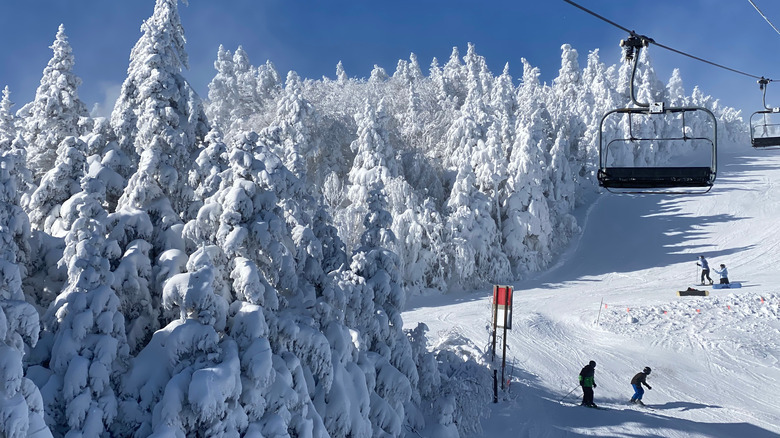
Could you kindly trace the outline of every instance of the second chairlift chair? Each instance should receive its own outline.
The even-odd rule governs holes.
[[[780,147],[780,108],[774,108],[766,106],[766,91],[768,84],[772,80],[761,77],[758,81],[760,88],[763,93],[763,100],[764,110],[760,110],[753,113],[750,118],[750,126],[751,144],[754,148],[768,149]]]

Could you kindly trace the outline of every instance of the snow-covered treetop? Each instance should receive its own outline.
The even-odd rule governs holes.
[[[7,85],[5,86],[2,92],[2,101],[0,101],[0,153],[10,147],[10,143],[13,139],[15,137],[16,129],[14,125],[14,116],[11,109],[14,104],[10,98],[10,91]]]
[[[43,173],[52,168],[56,157],[56,148],[65,137],[81,135],[80,119],[88,117],[87,107],[78,97],[77,89],[81,84],[81,79],[73,73],[75,59],[65,33],[64,25],[60,25],[54,43],[50,47],[54,53],[45,68],[33,102],[20,111],[25,119],[25,140],[29,143],[28,156],[29,165],[37,182]]]
[[[188,56],[185,49],[186,40],[178,11],[178,0],[157,0],[155,6],[153,15],[143,23],[141,30],[144,34],[135,45],[131,52],[131,62],[128,68],[128,75],[139,68],[139,63],[145,65],[150,64],[154,67],[166,70],[180,71],[188,68]],[[150,60],[146,55],[157,56]]]

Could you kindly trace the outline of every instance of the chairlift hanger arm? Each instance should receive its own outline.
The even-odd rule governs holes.
[[[780,112],[780,108],[775,108],[767,106],[766,101],[766,92],[769,84],[773,80],[762,77],[757,81],[762,92],[762,99],[765,110],[772,112]]]
[[[647,46],[650,40],[645,37],[640,36],[632,31],[628,39],[620,41],[620,46],[625,48],[625,58],[628,62],[632,62],[632,68],[629,86],[629,93],[631,101],[634,105],[644,108],[649,108],[651,104],[637,101],[634,89],[634,80],[640,55],[641,48]]]

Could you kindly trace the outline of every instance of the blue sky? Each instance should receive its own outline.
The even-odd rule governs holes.
[[[515,80],[522,75],[521,57],[541,68],[543,82],[553,80],[560,65],[560,46],[567,42],[580,52],[580,65],[584,67],[587,53],[599,47],[602,59],[609,64],[619,62],[619,42],[626,33],[560,0],[522,0],[479,2],[462,0],[394,1],[382,2],[338,0],[321,1],[277,0],[190,0],[189,6],[180,3],[180,11],[187,38],[190,70],[183,73],[202,97],[206,96],[208,83],[214,74],[213,64],[219,43],[231,50],[242,44],[254,66],[271,60],[283,76],[291,69],[308,78],[334,77],[337,61],[342,61],[350,77],[367,77],[376,63],[392,74],[398,61],[416,53],[425,73],[434,56],[445,63],[455,45],[465,54],[467,43],[474,42],[478,53],[486,57],[489,67],[499,74],[506,62]],[[7,2],[0,20],[0,86],[9,85],[17,109],[32,99],[44,68],[51,55],[50,47],[60,23],[64,24],[76,58],[75,73],[84,80],[78,94],[89,106],[106,101],[106,96],[124,80],[131,48],[140,36],[140,24],[153,13],[154,0],[34,0]],[[619,24],[673,48],[754,75],[780,79],[780,59],[774,51],[780,42],[780,36],[757,12],[748,0],[656,0],[649,2],[606,0],[577,0],[580,4]],[[673,67],[680,67],[687,93],[696,85],[727,104],[743,109],[744,118],[761,107],[761,95],[754,79],[713,67],[654,46],[650,51],[659,77],[666,83]],[[752,0],[776,26],[780,26],[780,2],[773,0]],[[769,88],[768,103],[780,106],[780,83]]]

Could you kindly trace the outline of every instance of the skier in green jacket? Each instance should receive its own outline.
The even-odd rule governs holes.
[[[579,375],[579,381],[583,391],[583,399],[581,405],[591,407],[598,407],[593,401],[594,393],[593,388],[597,387],[594,379],[596,362],[591,360],[587,366],[583,367]]]

